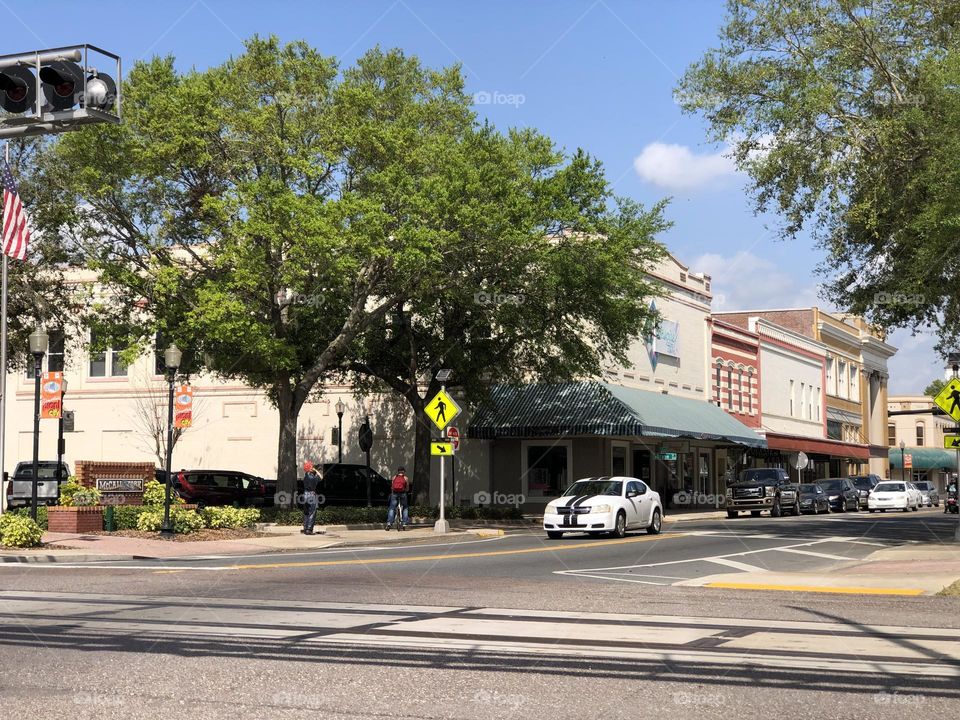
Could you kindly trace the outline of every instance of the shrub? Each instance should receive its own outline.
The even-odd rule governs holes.
[[[87,487],[80,484],[75,477],[70,477],[67,481],[61,484],[60,489],[59,505],[67,507],[81,507],[98,505],[101,498],[101,492],[95,488]]]
[[[149,480],[144,484],[143,504],[147,506],[163,506],[165,501],[165,484],[155,480]],[[178,494],[174,493],[171,487],[171,504],[183,504],[185,501]]]
[[[255,508],[211,507],[207,507],[199,512],[208,528],[243,528],[250,527],[260,520],[260,511]]]
[[[48,529],[47,505],[40,505],[37,509],[37,515],[36,522],[41,529],[46,530]],[[30,517],[30,507],[25,508],[20,508],[16,510],[9,511],[6,515],[16,515],[28,518]],[[2,514],[0,518],[4,517]]]
[[[0,516],[0,544],[9,547],[33,547],[39,545],[44,531],[30,518],[16,514],[6,513]]]
[[[130,505],[119,505],[113,506],[114,520],[114,530],[123,530],[138,529],[138,520],[141,514],[153,511],[153,508],[142,505],[138,506]],[[161,523],[162,521],[162,512],[161,514]]]
[[[196,511],[179,508],[171,508],[170,515],[176,534],[188,534],[205,528],[204,520]],[[159,531],[162,526],[164,514],[162,509],[147,508],[137,517],[137,529],[143,531]]]

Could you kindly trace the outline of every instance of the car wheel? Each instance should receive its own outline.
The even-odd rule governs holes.
[[[910,507],[909,506],[905,506],[901,511],[905,513],[910,511]]]
[[[885,513],[886,511],[885,509],[881,509],[880,511],[881,513]]]
[[[619,511],[616,517],[614,530],[610,534],[614,537],[621,538],[625,537],[626,531],[626,517],[624,511]]]
[[[801,507],[798,500],[793,510],[793,515],[799,517],[801,514]]]
[[[561,539],[563,535],[563,532],[557,531],[547,531],[547,535],[549,539]]]
[[[758,517],[762,514],[760,510],[753,510],[751,511],[750,512],[752,517]]]
[[[871,513],[871,514],[876,512],[876,509],[869,509],[869,513]]]
[[[819,513],[819,505],[814,500],[813,507],[813,513],[811,514],[818,515]]]
[[[654,509],[650,525],[646,529],[648,534],[655,535],[661,533],[662,521],[661,513],[659,509]]]
[[[739,511],[731,510],[727,510],[727,516],[729,519],[738,518],[739,516]]]
[[[915,505],[912,509],[915,513],[916,512],[919,510],[919,505]]]
[[[782,511],[779,498],[776,498],[770,512],[771,517],[777,518],[782,516]]]

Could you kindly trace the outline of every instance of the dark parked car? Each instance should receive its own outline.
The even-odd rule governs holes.
[[[172,487],[186,502],[200,506],[262,506],[268,504],[266,483],[259,478],[239,471],[194,469],[173,472]],[[155,478],[162,484],[165,480],[165,472],[157,469]]]
[[[829,513],[830,507],[828,496],[818,484],[804,484],[797,485],[801,512],[806,513],[818,514],[819,512]]]
[[[786,470],[779,468],[752,468],[741,472],[737,482],[728,487],[726,495],[726,510],[729,518],[739,517],[740,511],[748,511],[755,517],[760,515],[762,511],[768,510],[771,517],[779,517],[786,513],[800,515],[800,507],[795,488],[791,483]]]
[[[853,483],[859,492],[859,507],[865,509],[868,507],[868,499],[870,492],[881,480],[880,476],[873,474],[854,476],[849,478]]]
[[[390,488],[390,481],[376,471],[359,464],[326,463],[321,467],[322,479],[318,487],[320,505],[365,507],[367,503],[367,478],[370,477],[370,495],[372,505],[382,506],[389,504]],[[297,484],[298,504],[302,495],[302,478]]]
[[[921,504],[925,505],[929,507],[935,506],[939,507],[940,503],[939,493],[935,485],[929,481],[919,481],[914,484],[921,493]]]
[[[839,512],[844,512],[848,510],[858,511],[860,507],[860,492],[849,478],[828,478],[816,482],[824,491],[829,499],[830,509]]]

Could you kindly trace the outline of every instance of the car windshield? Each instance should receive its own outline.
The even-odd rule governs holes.
[[[562,494],[565,496],[582,496],[603,495],[620,496],[622,493],[622,481],[600,480],[581,480],[576,482]]]
[[[842,484],[840,480],[825,480],[818,483],[826,492],[839,492],[842,488]]]
[[[928,482],[916,482],[916,487],[921,490],[928,491],[932,489],[932,485]]]
[[[39,464],[37,475],[38,479],[53,479],[57,477],[56,468],[56,464]],[[33,470],[32,463],[21,466],[22,467],[14,474],[32,476],[33,474]]]
[[[904,483],[892,483],[888,482],[886,483],[880,483],[873,489],[877,492],[901,492],[905,491]]]
[[[852,480],[855,486],[859,489],[871,489],[874,485],[869,477],[853,477]]]
[[[798,487],[802,493],[817,493],[817,484],[800,484]]]
[[[782,476],[782,470],[767,468],[765,469],[750,469],[742,471],[739,476],[739,482],[745,482],[772,481],[779,480]]]

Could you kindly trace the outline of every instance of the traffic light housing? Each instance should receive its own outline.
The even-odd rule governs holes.
[[[47,108],[55,112],[59,111],[68,110],[80,104],[83,95],[84,81],[84,72],[77,63],[66,61],[52,61],[42,66],[39,73]]]
[[[24,113],[35,106],[37,88],[36,78],[29,68],[22,66],[16,65],[0,69],[0,106],[7,112],[17,114]]]

